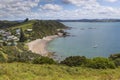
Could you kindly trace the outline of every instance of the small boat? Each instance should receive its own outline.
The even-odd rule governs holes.
[[[99,46],[97,44],[93,46],[93,48],[97,48]]]

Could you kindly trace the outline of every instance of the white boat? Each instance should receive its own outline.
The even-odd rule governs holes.
[[[97,48],[99,46],[97,44],[93,46],[93,48]]]

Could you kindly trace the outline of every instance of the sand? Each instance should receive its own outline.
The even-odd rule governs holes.
[[[43,56],[48,56],[48,52],[49,53],[47,49],[46,49],[48,42],[49,42],[54,39],[58,37],[58,35],[52,35],[54,36],[49,36],[45,37],[42,39],[37,39],[28,43],[27,43],[29,50],[33,52],[34,53],[39,54]]]

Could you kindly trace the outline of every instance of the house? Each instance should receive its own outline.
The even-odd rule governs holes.
[[[16,29],[16,34],[19,35],[20,35],[20,29]]]
[[[31,29],[27,29],[28,32],[31,32],[33,30]]]
[[[0,34],[2,34],[6,32],[4,30],[0,30]]]
[[[11,32],[4,32],[2,35],[3,37],[8,36],[12,35],[11,34]]]

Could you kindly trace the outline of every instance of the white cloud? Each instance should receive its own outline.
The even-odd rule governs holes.
[[[119,0],[117,0],[105,0],[109,2],[115,2]]]
[[[62,10],[62,7],[56,4],[45,4],[45,5],[40,7],[44,10],[49,10],[58,11]]]
[[[38,6],[38,3],[41,1],[39,0],[0,0],[0,18],[4,17],[2,18],[10,17],[8,18],[13,17],[11,18],[19,16],[22,17],[20,15],[24,14],[24,15],[28,13],[26,12],[31,12],[31,9]]]
[[[41,0],[0,0],[0,19],[22,19],[27,17],[33,19],[74,19],[91,18],[120,18],[120,8],[118,8],[107,6],[100,5],[97,1],[98,0],[62,0],[64,3],[64,5],[60,5],[59,3],[59,5],[54,3],[54,4],[49,2],[45,4],[44,5],[39,3]],[[69,4],[67,8],[63,6],[66,5],[66,7],[68,3]],[[73,10],[71,7],[71,6],[75,7]],[[69,9],[67,9],[68,7]],[[70,5],[70,8],[69,7]],[[36,10],[33,10],[34,9]]]

